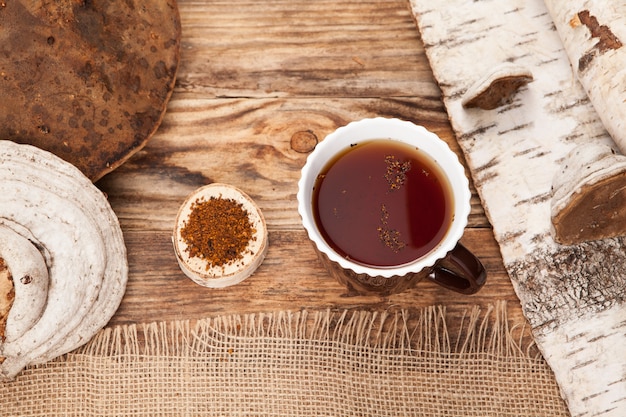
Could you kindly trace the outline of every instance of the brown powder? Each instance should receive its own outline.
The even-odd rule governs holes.
[[[190,257],[198,257],[207,261],[207,270],[212,266],[223,266],[243,258],[246,249],[256,230],[249,218],[248,212],[244,209],[242,204],[230,199],[212,197],[208,200],[198,199],[192,204],[190,214],[180,232],[187,245],[187,252]]]

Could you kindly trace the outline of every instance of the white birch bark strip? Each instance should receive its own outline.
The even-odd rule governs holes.
[[[447,111],[500,247],[504,262],[538,345],[552,368],[573,416],[626,416],[626,356],[618,351],[626,342],[626,330],[623,325],[626,281],[626,255],[623,249],[626,239],[617,238],[585,243],[574,246],[561,246],[553,240],[551,233],[551,216],[552,182],[566,155],[574,148],[590,141],[616,147],[574,73],[548,10],[542,0],[482,0],[410,0],[434,74],[442,90]],[[492,68],[506,61],[531,69],[534,81],[518,91],[511,103],[493,110],[465,109],[460,102],[466,90]]]
[[[599,117],[621,151],[626,154],[626,107],[624,103],[626,96],[626,27],[626,2],[622,0],[615,1],[597,0],[544,0],[551,15],[569,58],[574,71],[598,112]]]

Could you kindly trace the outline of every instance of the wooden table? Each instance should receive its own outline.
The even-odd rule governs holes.
[[[519,303],[506,272],[490,226],[474,189],[469,227],[461,241],[481,258],[489,273],[487,285],[475,296],[461,296],[425,281],[406,293],[387,297],[347,295],[343,287],[330,278],[317,259],[300,221],[296,203],[297,181],[307,155],[292,148],[290,139],[302,131],[321,140],[335,128],[357,119],[377,116],[402,118],[424,126],[442,137],[462,158],[406,0],[277,0],[262,2],[243,0],[212,1],[178,0],[183,30],[181,61],[175,90],[162,125],[146,147],[121,167],[98,182],[119,217],[127,245],[130,270],[126,296],[109,325],[199,318],[224,314],[310,309],[391,309],[446,305],[451,315],[473,305],[485,306],[506,299],[511,320],[524,321]],[[270,247],[265,261],[254,275],[239,285],[224,289],[210,289],[198,286],[181,273],[170,242],[174,218],[185,197],[196,188],[211,182],[231,183],[247,192],[260,206],[268,223]]]

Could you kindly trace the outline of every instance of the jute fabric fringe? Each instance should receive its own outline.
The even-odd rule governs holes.
[[[461,322],[451,323],[444,307],[435,306],[423,309],[392,312],[338,311],[307,311],[246,315],[228,315],[200,320],[192,325],[188,322],[157,323],[107,328],[82,348],[44,365],[28,368],[13,381],[0,385],[0,413],[4,416],[412,416],[543,416],[569,416],[551,371],[537,351],[526,326],[508,323],[505,305],[499,304],[486,309],[470,308]]]

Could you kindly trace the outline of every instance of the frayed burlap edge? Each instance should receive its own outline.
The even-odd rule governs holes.
[[[509,323],[505,304],[499,303],[485,308],[468,308],[460,321],[450,322],[446,308],[439,306],[411,310],[387,311],[289,311],[241,315],[227,315],[199,320],[120,326],[105,329],[84,347],[46,364],[28,368],[12,382],[0,385],[0,415],[164,416],[168,415],[343,416],[386,415],[449,416],[517,416],[521,415],[568,416],[550,369],[538,352],[526,324]]]
[[[140,355],[173,356],[198,354],[212,347],[213,342],[229,339],[238,343],[246,339],[288,339],[335,343],[412,355],[437,353],[462,355],[480,352],[507,357],[528,357],[536,360],[539,356],[525,323],[518,324],[510,329],[504,302],[482,309],[477,306],[467,309],[459,323],[451,325],[446,316],[447,309],[443,306],[434,306],[417,310],[381,311],[337,310],[307,311],[286,311],[240,315],[226,315],[198,320],[194,326],[188,321],[163,322],[107,328],[100,332],[91,342],[74,352],[73,355],[114,356]],[[458,334],[457,338],[452,340],[450,334]],[[453,332],[451,326],[458,327]]]

